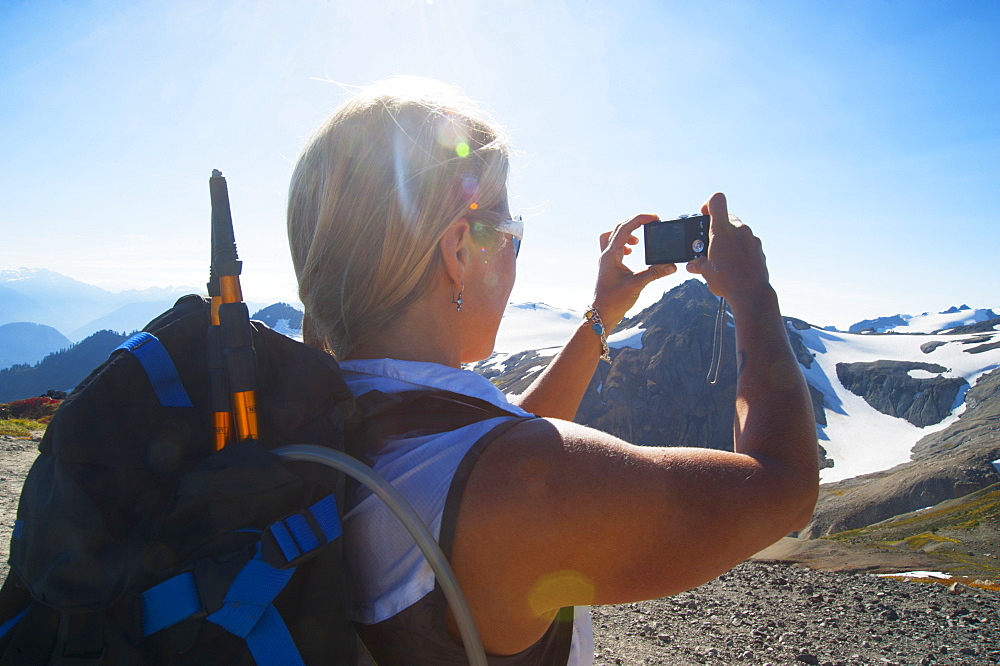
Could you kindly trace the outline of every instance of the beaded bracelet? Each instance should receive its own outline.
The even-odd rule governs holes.
[[[592,329],[600,338],[602,349],[602,354],[599,359],[610,362],[610,352],[607,340],[607,333],[600,315],[595,307],[590,306],[583,316],[585,320],[592,323]]]

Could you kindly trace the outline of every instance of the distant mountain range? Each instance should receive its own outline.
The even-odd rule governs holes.
[[[0,325],[0,368],[6,368],[16,364],[34,364],[53,352],[70,347],[73,343],[56,329],[46,325],[27,322],[14,322]]]
[[[111,351],[126,339],[128,335],[110,331],[99,331],[80,342],[62,351],[50,354],[33,366],[25,365],[16,365],[0,370],[0,403],[42,395],[50,391],[62,391],[69,392],[95,368],[107,358]]]
[[[16,270],[0,270],[0,369],[17,364],[35,364],[48,354],[63,349],[102,330],[129,332],[137,330],[173,304],[180,296],[190,293],[203,293],[204,289],[192,287],[171,287],[113,292],[73,279],[50,270],[21,268]],[[263,308],[266,304],[250,302],[251,310]]]
[[[21,268],[16,270],[0,270],[0,325],[15,322],[28,322],[50,326],[75,342],[101,329],[120,330],[136,330],[152,317],[166,309],[182,294],[201,291],[190,287],[173,287],[132,290],[115,293],[73,279],[50,270]]]
[[[14,364],[0,370],[0,403],[41,395],[51,391],[70,391],[94,369],[104,361],[112,351],[132,333],[159,314],[162,310],[156,312],[141,324],[123,332],[100,330],[90,335],[78,343],[72,344],[52,328],[35,324],[17,323],[0,326],[0,345],[4,345],[4,337],[8,332],[15,337],[22,333],[39,338],[57,336],[67,344],[60,346],[60,351],[49,353],[35,364],[25,363]],[[259,310],[251,316],[284,335],[301,339],[302,312],[282,302]],[[16,341],[24,349],[30,336]]]
[[[970,325],[994,319],[1000,316],[991,309],[974,309],[964,304],[939,313],[931,313],[925,312],[919,315],[900,314],[857,322],[849,327],[848,332],[854,333],[869,332],[883,333],[887,332],[906,333],[933,333]]]

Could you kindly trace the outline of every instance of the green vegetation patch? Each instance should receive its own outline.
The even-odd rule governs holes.
[[[865,543],[876,545],[923,539],[921,547],[931,540],[946,540],[935,536],[938,530],[965,530],[974,528],[984,523],[1000,525],[1000,484],[996,484],[962,498],[945,502],[937,507],[874,524],[866,527],[836,533],[821,538],[841,542]]]
[[[1000,484],[995,484],[963,497],[943,502],[935,507],[903,515],[862,528],[840,532],[822,538],[856,547],[878,551],[901,550],[916,553],[921,552],[935,564],[927,565],[936,570],[969,576],[975,583],[961,582],[979,587],[996,584],[994,579],[1000,578],[1000,563],[995,559],[997,536],[1000,532]],[[978,579],[989,580],[982,584]]]
[[[885,543],[885,545],[893,547],[898,547],[905,544],[906,547],[911,550],[918,550],[923,548],[928,544],[932,542],[940,543],[945,542],[957,544],[962,544],[958,539],[936,535],[932,532],[925,532],[923,533],[907,537],[901,541]]]
[[[30,437],[33,431],[45,430],[46,424],[35,420],[27,419],[0,419],[0,435],[4,435],[12,437],[21,437],[25,438]]]

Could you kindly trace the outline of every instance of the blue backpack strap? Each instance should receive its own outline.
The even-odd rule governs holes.
[[[150,333],[141,332],[132,336],[113,351],[125,350],[133,354],[142,365],[161,405],[165,407],[194,407],[182,383],[168,352],[159,340]]]
[[[13,617],[0,624],[0,638],[6,635],[10,630],[14,628],[27,612],[30,605]],[[12,532],[12,540],[23,538],[24,534],[24,521],[20,519],[15,519]]]
[[[338,538],[342,533],[336,501],[332,495],[328,495],[314,504],[305,511],[298,512],[276,522],[264,530],[261,541],[261,549],[263,560],[278,568],[292,567],[311,556],[314,550]]]
[[[201,617],[244,639],[257,664],[304,664],[284,621],[273,603],[295,572],[297,564],[343,534],[333,495],[328,495],[308,508],[276,522],[263,533],[273,546],[269,549],[257,547],[252,558],[238,572],[226,591],[221,608],[209,613],[193,571],[181,573],[151,588],[141,595],[142,633],[147,636],[187,619]]]
[[[239,573],[227,592],[222,608],[208,616],[207,620],[244,639],[257,664],[304,664],[282,618],[272,603],[294,574],[296,568],[278,569],[261,560],[259,552]]]
[[[0,639],[4,636],[24,617],[28,610],[28,608],[26,608],[17,615],[0,625]]]
[[[188,571],[168,579],[149,589],[141,595],[141,628],[144,637],[150,635],[191,617],[205,614],[193,572]]]

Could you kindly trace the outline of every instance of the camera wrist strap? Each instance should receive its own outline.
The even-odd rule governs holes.
[[[706,379],[709,384],[715,386],[718,380],[721,367],[723,344],[725,328],[724,328],[726,308],[726,300],[723,296],[719,302],[719,306],[716,319],[713,340],[712,358],[710,368]]]

